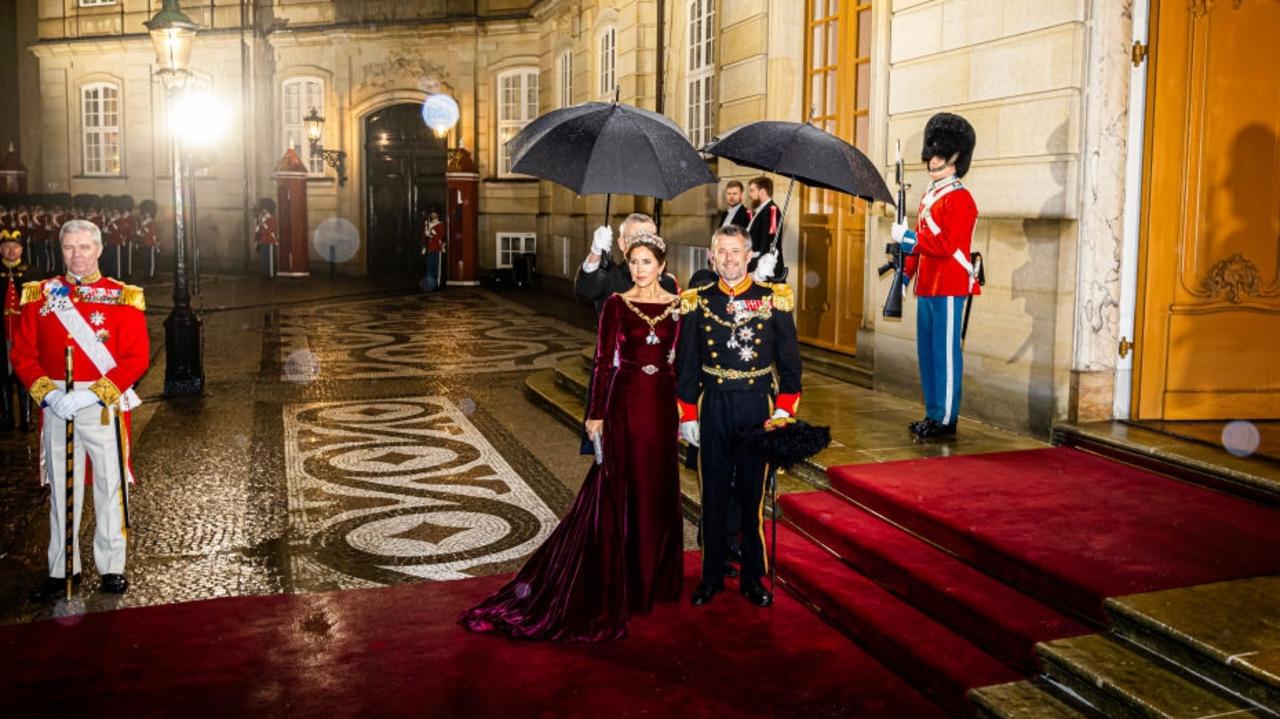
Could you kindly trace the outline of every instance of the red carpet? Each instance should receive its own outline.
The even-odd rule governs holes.
[[[0,674],[6,678],[5,703],[16,714],[20,709],[56,717],[78,709],[125,716],[214,715],[504,717],[632,716],[733,717],[941,717],[943,712],[789,596],[781,594],[771,610],[751,608],[732,588],[706,608],[670,604],[632,621],[630,638],[607,645],[568,645],[512,642],[501,637],[469,635],[454,624],[455,615],[497,587],[503,578],[483,579],[324,594],[237,598],[94,614],[68,620],[0,627]],[[688,588],[697,577],[697,554],[685,555]]]
[[[1102,601],[1107,597],[1280,572],[1280,512],[1223,494],[1172,480],[1070,448],[1048,449],[836,467],[828,471],[833,490],[924,537],[991,574],[1056,604],[1104,621]]]

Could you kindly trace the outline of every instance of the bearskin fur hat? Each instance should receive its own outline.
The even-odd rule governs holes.
[[[969,168],[976,142],[976,135],[973,127],[968,121],[958,115],[943,112],[936,114],[926,123],[922,153],[922,161],[927,164],[932,157],[955,158],[956,177],[963,177]]]

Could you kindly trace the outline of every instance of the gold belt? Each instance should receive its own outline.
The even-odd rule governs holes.
[[[752,370],[742,371],[744,370],[715,368],[702,365],[702,371],[712,376],[723,379],[735,380],[752,379],[767,376],[772,374],[772,368],[768,367]]]

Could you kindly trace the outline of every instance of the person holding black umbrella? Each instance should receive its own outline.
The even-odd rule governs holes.
[[[711,241],[718,278],[715,284],[688,290],[681,295],[680,311],[683,316],[676,357],[676,394],[680,415],[680,435],[691,445],[700,446],[700,477],[702,492],[702,526],[705,539],[701,580],[691,599],[695,607],[709,603],[723,589],[726,544],[715,539],[726,537],[730,496],[737,495],[743,532],[739,590],[753,605],[769,607],[774,599],[761,580],[769,569],[764,547],[763,500],[768,467],[763,457],[742,451],[734,439],[742,430],[794,415],[800,401],[802,369],[793,314],[795,297],[787,284],[758,284],[746,273],[751,250],[749,238],[736,225],[718,228]]]
[[[575,294],[580,300],[593,302],[598,319],[604,302],[615,293],[627,292],[634,284],[627,264],[614,262],[610,249],[614,243],[612,231],[607,225],[602,225],[595,230],[590,251],[575,277]],[[619,227],[617,242],[618,250],[625,254],[632,238],[639,235],[656,235],[656,225],[650,216],[640,213],[633,213],[624,219]],[[668,273],[664,273],[659,281],[663,289],[673,294],[678,292],[678,285],[674,277]]]
[[[773,264],[767,276],[769,278],[779,276],[786,270],[782,259],[780,225],[782,220],[780,208],[772,201],[773,189],[773,181],[765,176],[759,176],[749,182],[749,197],[753,205],[753,211],[747,229],[751,239],[752,261],[747,270],[754,272],[758,269],[761,259],[772,252],[774,257]],[[777,247],[773,244],[777,236]]]
[[[893,223],[892,239],[899,243],[904,257],[903,272],[908,281],[914,277],[917,300],[917,348],[926,412],[924,419],[909,424],[909,430],[923,439],[955,435],[958,418],[963,374],[962,339],[966,301],[980,292],[978,274],[970,248],[978,210],[972,195],[959,181],[968,170],[976,142],[974,128],[962,117],[948,113],[938,113],[926,123],[922,154],[932,181],[921,200],[916,231],[911,230],[905,223]]]

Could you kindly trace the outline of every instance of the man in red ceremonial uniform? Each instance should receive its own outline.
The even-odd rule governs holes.
[[[90,222],[75,219],[60,228],[60,247],[67,270],[64,275],[24,285],[19,323],[10,356],[17,375],[43,410],[41,439],[44,459],[43,480],[51,483],[51,538],[48,554],[50,576],[36,595],[48,599],[61,593],[65,585],[65,462],[67,421],[74,421],[74,534],[78,534],[83,499],[86,458],[92,467],[95,517],[94,557],[103,591],[119,594],[129,587],[124,574],[126,543],[124,482],[131,480],[128,433],[128,413],[141,402],[132,388],[149,367],[149,346],[142,289],[102,276],[97,266],[103,250],[100,230]],[[68,347],[73,348],[73,387],[65,386],[65,359]],[[79,542],[73,553],[75,579],[80,573]]]
[[[904,255],[903,271],[908,281],[914,276],[917,301],[917,348],[926,412],[925,419],[910,424],[908,429],[923,438],[954,435],[958,419],[963,373],[962,348],[964,308],[970,296],[979,293],[978,275],[971,253],[971,242],[978,211],[972,196],[959,180],[968,170],[976,141],[974,129],[963,117],[943,112],[931,117],[925,128],[922,156],[932,180],[921,201],[916,231],[895,222],[892,232]]]

